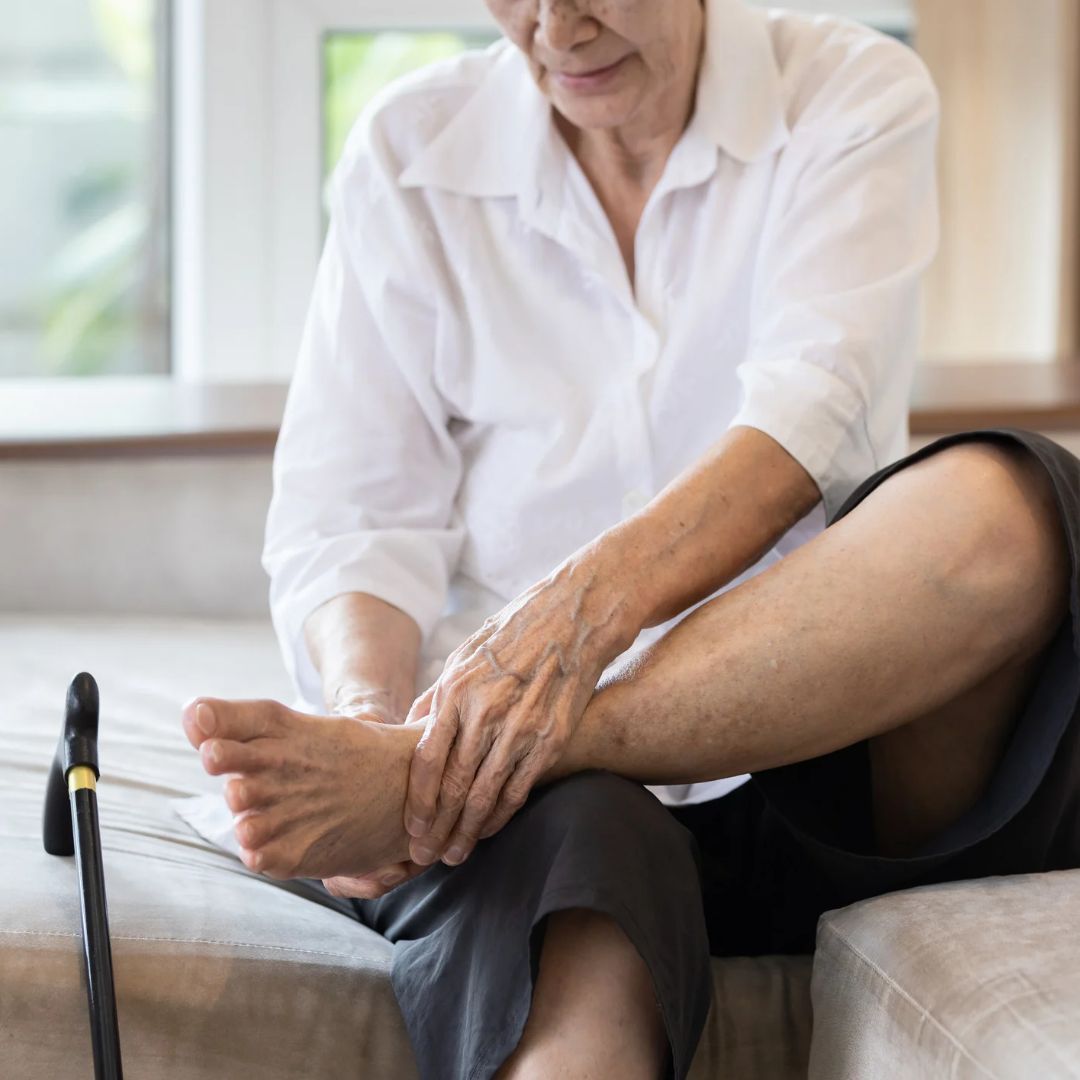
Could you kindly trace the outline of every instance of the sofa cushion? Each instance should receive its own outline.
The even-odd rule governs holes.
[[[46,775],[61,730],[65,690],[73,674],[88,669],[99,681],[102,702],[100,807],[122,1046],[128,1075],[187,1080],[249,1076],[267,1080],[328,1075],[406,1080],[416,1072],[388,978],[391,951],[386,942],[301,883],[282,885],[259,877],[191,831],[170,807],[171,799],[218,790],[220,782],[204,775],[178,724],[181,703],[198,693],[229,697],[289,697],[271,631],[267,623],[0,615],[0,1042],[6,1075],[23,1079],[92,1076],[85,997],[81,977],[81,936],[74,860],[47,856],[41,847],[41,814]],[[692,1074],[695,1080],[724,1076],[778,1080],[805,1075],[810,1029],[808,959],[714,961],[717,1002]]]
[[[906,1080],[935,1077],[1016,1079],[1080,1077],[1080,967],[1077,944],[1080,921],[1080,870],[934,886],[876,898],[824,916],[819,925],[812,988],[815,1030],[809,1075],[816,1080]]]
[[[51,857],[42,851],[40,825],[44,782],[62,722],[65,686],[84,667],[99,679],[102,700],[100,806],[122,1046],[131,1076],[198,1077],[331,1075],[333,1065],[345,1066],[344,1075],[409,1076],[411,1065],[406,1038],[388,981],[390,946],[341,912],[248,873],[239,862],[202,841],[171,811],[169,798],[215,789],[219,782],[205,776],[179,728],[179,705],[198,691],[231,696],[281,696],[287,692],[264,624],[20,618],[0,622],[0,745],[4,746],[0,788],[0,861],[5,879],[0,905],[0,1027],[9,1075],[22,1077],[91,1075],[74,860]]]

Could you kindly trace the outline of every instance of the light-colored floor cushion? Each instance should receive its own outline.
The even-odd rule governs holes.
[[[813,980],[815,1031],[810,1073],[813,1080],[919,1080],[924,1077],[957,1080],[1059,1080],[1080,1077],[1080,870],[1037,875],[995,878],[917,889],[867,901],[824,916],[819,926]]]
[[[214,790],[219,783],[204,776],[178,725],[180,704],[197,693],[234,697],[290,697],[268,625],[259,623],[0,615],[0,1031],[1,1075],[26,1080],[92,1076],[81,957],[76,878],[72,860],[50,857],[42,851],[40,825],[45,778],[60,730],[66,685],[78,670],[89,670],[99,680],[102,701],[100,801],[122,1044],[129,1076],[194,1080],[258,1077],[262,1080],[325,1076],[407,1080],[416,1073],[389,982],[390,946],[329,903],[319,904],[299,886],[284,887],[262,879],[197,836],[173,813],[169,799]],[[694,1079],[784,1080],[805,1075],[810,1036],[809,959],[715,960],[717,999],[693,1073]]]

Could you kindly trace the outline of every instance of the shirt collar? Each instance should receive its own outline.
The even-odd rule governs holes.
[[[551,117],[551,107],[534,82],[521,51],[504,41],[492,46],[493,64],[458,114],[403,172],[398,182],[404,187],[433,187],[475,197],[518,196],[529,205],[539,199],[544,165],[564,149]],[[781,148],[790,137],[785,119],[781,82],[765,12],[751,8],[742,0],[706,0],[706,38],[694,116],[684,137],[682,151],[691,172],[700,173],[719,150],[744,163],[752,163]]]

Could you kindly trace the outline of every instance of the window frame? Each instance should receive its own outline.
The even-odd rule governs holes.
[[[287,380],[293,370],[321,246],[323,43],[326,33],[431,28],[490,31],[494,25],[482,0],[228,0],[186,0],[175,5],[175,89],[174,376],[187,381]]]
[[[915,22],[914,0],[749,0],[754,6],[769,7],[781,7],[787,10],[815,13],[827,12],[833,15],[849,18],[891,32],[913,33]]]

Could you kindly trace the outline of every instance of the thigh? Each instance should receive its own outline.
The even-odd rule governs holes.
[[[1007,665],[955,700],[914,721],[868,740],[874,845],[880,855],[903,858],[967,813],[983,796],[1000,763],[1040,671],[1043,657],[1035,656]]]

